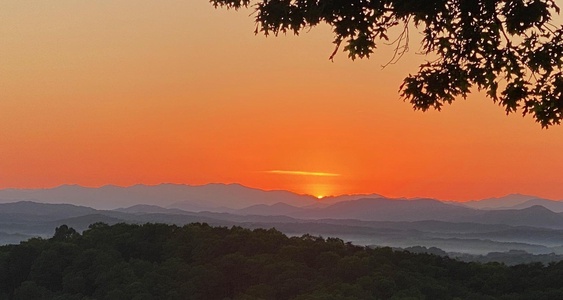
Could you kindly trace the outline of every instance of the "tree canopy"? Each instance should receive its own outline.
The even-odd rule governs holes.
[[[334,57],[341,45],[351,59],[369,58],[381,41],[392,42],[396,53],[391,59],[392,63],[408,51],[409,29],[413,26],[422,33],[421,53],[434,59],[421,65],[418,73],[408,75],[401,86],[401,96],[412,104],[415,110],[441,109],[444,104],[449,104],[459,97],[466,98],[473,87],[484,91],[492,100],[505,108],[507,114],[520,111],[525,115],[530,114],[544,127],[560,124],[563,118],[563,26],[552,23],[552,16],[561,12],[554,0],[323,0],[209,0],[214,6],[238,9],[242,7],[255,7],[256,32],[267,35],[291,32],[295,34],[322,23],[330,25],[334,33],[335,50],[330,57]],[[402,29],[397,37],[388,36],[389,30],[395,27]]]
[[[364,299],[434,299],[499,299],[503,300],[536,299],[563,299],[563,261],[545,266],[537,263],[509,267],[498,263],[467,263],[440,256],[397,251],[387,248],[369,248],[356,246],[336,238],[324,238],[305,235],[298,237],[288,237],[276,230],[215,227],[197,223],[183,226],[156,224],[132,225],[95,223],[81,234],[64,225],[58,228],[51,239],[34,238],[17,245],[0,246],[0,299],[47,299],[70,300],[107,299],[230,299],[234,300],[267,299],[324,299],[341,300]]]

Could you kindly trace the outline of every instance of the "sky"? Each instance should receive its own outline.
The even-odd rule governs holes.
[[[297,36],[264,37],[253,33],[255,27],[250,10],[232,11],[214,8],[205,0],[37,1],[6,0],[0,2],[0,188],[45,188],[68,184],[88,186],[176,183],[199,185],[209,183],[237,183],[261,189],[281,189],[318,196],[363,193],[377,193],[392,197],[426,197],[461,201],[520,193],[563,200],[563,126],[542,129],[531,117],[514,114],[506,116],[503,109],[477,91],[438,112],[417,112],[399,97],[399,87],[404,77],[416,71],[426,57],[416,54],[417,45],[398,63],[382,68],[392,57],[392,47],[381,44],[371,59],[351,61],[341,52],[332,63],[328,58],[334,49],[329,26],[321,25]]]

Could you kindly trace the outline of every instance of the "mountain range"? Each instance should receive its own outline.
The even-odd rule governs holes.
[[[275,228],[289,235],[308,234],[337,237],[363,245],[402,247],[420,246],[441,248],[453,252],[477,254],[485,254],[489,252],[515,250],[538,254],[556,253],[563,254],[563,216],[560,202],[531,196],[513,195],[463,203],[452,203],[429,199],[390,199],[377,194],[363,195],[348,195],[319,200],[312,196],[300,195],[285,191],[265,191],[249,188],[236,184],[215,184],[199,186],[165,184],[156,186],[144,186],[87,188],[78,186],[63,186],[52,189],[26,190],[9,189],[0,191],[0,244],[13,243],[35,236],[48,237],[53,233],[55,227],[66,224],[78,230],[87,229],[90,224],[97,222],[112,224],[121,222],[136,223],[156,222],[181,225],[193,222],[204,222],[217,226],[241,226],[249,228]]]
[[[215,183],[204,185],[168,184],[150,185],[144,185],[140,184],[127,187],[108,185],[97,188],[68,185],[45,189],[0,189],[0,203],[23,201],[31,201],[43,203],[62,203],[86,206],[98,209],[114,209],[133,206],[138,204],[151,205],[156,205],[167,208],[175,208],[190,211],[206,211],[229,212],[250,207],[256,205],[270,205],[282,203],[301,208],[322,208],[342,202],[361,199],[377,199],[388,198],[378,194],[343,195],[325,197],[320,200],[310,195],[304,195],[282,190],[267,191],[248,187],[238,184],[229,184]],[[563,212],[563,201],[555,201],[527,195],[513,194],[502,197],[462,202],[453,202],[439,201],[446,204],[484,210],[511,209],[519,209],[526,208],[536,205],[541,205],[555,212]],[[418,198],[412,199],[400,198],[395,200],[411,201],[422,200]]]
[[[225,211],[247,207],[256,204],[271,204],[282,202],[292,205],[301,206],[316,204],[316,198],[309,195],[300,195],[286,191],[267,191],[245,187],[238,184],[211,184],[196,186],[177,184],[161,184],[152,186],[144,185],[136,185],[128,187],[123,187],[108,185],[97,188],[84,187],[76,185],[65,185],[49,189],[8,189],[0,190],[0,202],[31,201],[46,203],[63,203],[88,206],[98,209],[113,209],[141,204],[156,205],[193,211],[216,210]]]

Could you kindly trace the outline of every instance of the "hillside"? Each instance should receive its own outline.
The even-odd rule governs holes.
[[[59,227],[51,239],[34,239],[16,246],[0,246],[0,298],[15,299],[258,299],[431,299],[563,299],[561,280],[563,263],[521,265],[510,267],[499,264],[466,263],[434,255],[394,251],[389,248],[368,248],[355,246],[335,238],[324,239],[308,235],[290,238],[275,230],[211,227],[204,224],[193,224],[181,227],[159,224],[131,225],[119,224],[111,226],[97,222],[82,234],[64,226]]]
[[[263,228],[275,228],[288,235],[295,236],[306,234],[337,237],[359,245],[368,245],[398,247],[412,247],[416,246],[439,247],[446,251],[482,255],[492,252],[504,252],[512,250],[524,251],[534,254],[563,254],[563,217],[542,207],[535,207],[519,210],[483,211],[453,206],[430,200],[411,200],[366,199],[338,203],[324,208],[311,208],[297,207],[281,204],[252,206],[232,213],[206,212],[191,212],[152,205],[140,205],[114,210],[101,210],[65,204],[48,204],[29,202],[1,204],[7,213],[0,212],[0,244],[18,243],[31,237],[46,237],[51,236],[55,227],[66,224],[81,232],[93,223],[102,222],[109,224],[123,223],[140,224],[147,222],[173,224],[180,226],[195,222],[203,222],[216,226],[239,226],[252,229]],[[347,217],[343,219],[338,212]]]

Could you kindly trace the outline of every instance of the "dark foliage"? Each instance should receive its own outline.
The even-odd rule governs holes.
[[[325,239],[308,235],[290,238],[275,230],[211,227],[205,224],[192,224],[181,227],[161,224],[130,225],[121,224],[110,226],[97,222],[81,235],[66,226],[58,228],[52,239],[32,239],[19,245],[0,247],[0,298],[5,299],[294,299],[563,299],[563,262],[549,265],[533,264],[510,267],[500,264],[466,263],[433,255],[394,251],[389,248],[373,249],[355,246],[335,238]]]
[[[396,62],[409,48],[409,28],[413,25],[422,32],[423,38],[420,51],[435,60],[422,64],[418,73],[407,77],[401,87],[403,97],[411,103],[415,109],[426,110],[432,108],[440,110],[444,104],[453,102],[456,97],[466,97],[472,87],[484,90],[490,98],[504,107],[507,113],[515,112],[520,108],[524,114],[531,114],[544,127],[560,123],[563,117],[563,27],[551,23],[553,13],[560,13],[554,0],[322,0],[209,0],[213,5],[237,9],[253,5],[256,10],[257,33],[272,34],[291,32],[297,34],[306,28],[325,23],[332,27],[336,46],[332,59],[342,42],[351,59],[369,57],[377,47],[378,40],[389,41],[395,45],[395,55],[389,63]],[[388,33],[389,29],[399,26],[403,32],[390,40]]]

